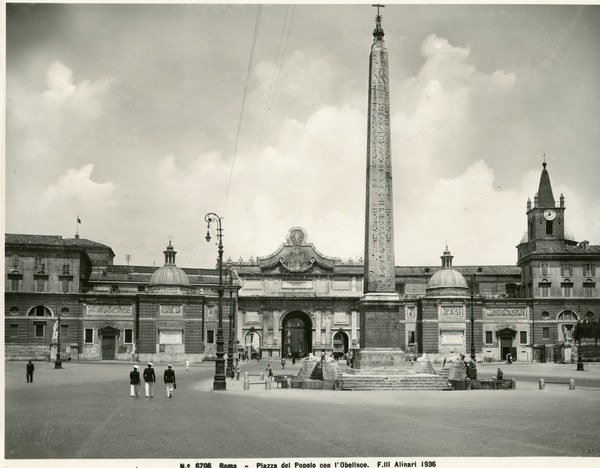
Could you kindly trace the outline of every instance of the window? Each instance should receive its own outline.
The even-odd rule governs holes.
[[[546,223],[546,235],[552,235],[553,233],[553,221],[547,220]]]
[[[138,292],[145,292],[146,289],[145,286],[138,286],[137,288]]]
[[[415,331],[409,331],[409,344],[414,344],[415,342]]]
[[[548,276],[549,272],[549,267],[548,263],[542,263],[541,266],[541,276],[546,277]]]
[[[594,315],[594,314],[592,311],[588,311],[586,314],[586,319],[591,320],[593,319]]]
[[[67,341],[69,340],[68,327],[68,325],[61,324],[60,331],[60,337],[62,341],[63,339]]]
[[[44,338],[45,336],[46,323],[44,322],[34,322],[34,334],[35,338]]]
[[[9,279],[10,291],[17,292],[19,291],[19,284],[20,282],[18,277],[10,277]]]
[[[529,235],[529,240],[532,240],[535,236],[535,225],[533,221],[534,220],[530,220],[529,225],[529,231],[528,229]]]
[[[584,266],[584,276],[594,276],[595,274],[595,266],[592,264],[587,264],[585,265]]]
[[[12,256],[12,260],[11,265],[13,269],[18,269],[19,265],[19,256],[15,254],[13,255]]]
[[[10,308],[10,314],[13,315],[18,315],[19,313],[19,308],[15,306],[14,306]]]
[[[18,324],[11,324],[10,327],[9,332],[9,336],[12,340],[13,339],[17,338],[18,334]]]
[[[85,329],[85,343],[93,343],[93,329]]]
[[[549,327],[543,327],[542,330],[542,338],[544,339],[548,339],[550,338]]]
[[[539,284],[540,297],[546,297],[544,298],[550,297],[550,283],[545,282]]]
[[[565,282],[561,284],[562,294],[563,297],[572,297],[573,293],[573,284],[569,282]]]
[[[71,282],[68,278],[64,278],[62,279],[61,280],[62,292],[65,293],[69,293],[70,291],[70,286]]]
[[[549,312],[545,311],[543,311],[542,314],[542,319],[545,320],[549,320],[550,315]]]
[[[559,319],[565,321],[573,320],[573,316],[571,311],[565,311],[561,313]]]
[[[207,343],[210,344],[214,344],[214,330],[207,330]]]
[[[126,344],[132,344],[133,342],[133,330],[131,329],[125,329],[124,342]]]
[[[561,270],[562,276],[572,276],[572,265],[568,264],[564,264],[561,266]]]
[[[44,278],[36,278],[35,282],[36,284],[36,292],[45,292],[46,286],[46,279]]]
[[[63,307],[61,310],[61,315],[64,316],[68,316],[70,312],[68,308],[67,307]]]
[[[595,285],[595,283],[589,282],[584,282],[583,285],[584,297],[594,297]]]
[[[115,294],[119,292],[119,286],[117,285],[112,285],[111,288],[111,293]]]
[[[486,331],[485,334],[485,343],[488,344],[492,344],[493,342],[493,332],[491,331]]]
[[[525,331],[521,331],[520,334],[520,344],[526,344],[527,342],[527,332]]]
[[[65,275],[70,275],[70,264],[65,262],[62,266],[62,274]]]

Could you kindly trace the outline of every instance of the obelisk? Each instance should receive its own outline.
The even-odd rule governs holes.
[[[373,33],[374,39],[371,49],[370,59],[368,125],[366,184],[365,264],[364,293],[395,293],[395,266],[393,224],[392,167],[391,156],[388,54],[383,38],[384,32],[381,26],[382,16],[378,12],[376,19],[376,27]]]
[[[378,9],[384,5],[373,5],[378,8],[374,38],[370,54],[366,186],[364,295],[359,303],[360,321],[360,351],[355,360],[355,369],[382,368],[393,368],[396,361],[404,360],[404,354],[401,348],[405,345],[404,322],[400,320],[400,307],[399,296],[395,290],[395,267],[393,211],[392,166],[391,154],[388,52],[383,38],[384,34],[381,24],[382,17]]]

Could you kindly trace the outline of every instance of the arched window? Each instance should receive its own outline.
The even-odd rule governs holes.
[[[53,317],[53,315],[51,311],[46,307],[42,305],[38,305],[30,309],[29,313],[28,314],[29,317]]]
[[[574,326],[578,320],[578,316],[573,311],[569,310],[565,310],[559,314],[558,318],[559,324],[558,328],[559,338],[560,341],[572,341]]]

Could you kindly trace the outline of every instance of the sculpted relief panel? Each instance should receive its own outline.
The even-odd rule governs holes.
[[[486,316],[491,317],[527,317],[527,313],[526,309],[522,308],[486,308]]]
[[[454,316],[461,317],[464,315],[463,312],[463,307],[460,306],[456,307],[457,306],[451,307],[446,307],[442,306],[441,309],[441,315],[444,316]]]
[[[161,303],[160,308],[160,314],[163,315],[182,315],[183,311],[183,307],[181,305],[177,306],[173,305],[162,305]]]
[[[100,305],[94,304],[92,305],[87,305],[86,310],[87,314],[94,315],[132,315],[133,306],[129,305]]]

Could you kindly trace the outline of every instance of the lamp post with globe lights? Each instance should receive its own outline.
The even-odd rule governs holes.
[[[210,226],[213,221],[217,224],[218,254],[218,269],[219,273],[218,294],[218,324],[216,344],[216,359],[215,372],[213,386],[213,390],[219,391],[226,390],[226,378],[225,371],[224,348],[223,323],[223,312],[222,308],[224,288],[223,285],[223,265],[222,218],[214,213],[209,213],[204,217],[207,224],[207,233],[205,238],[207,242],[211,242]]]

